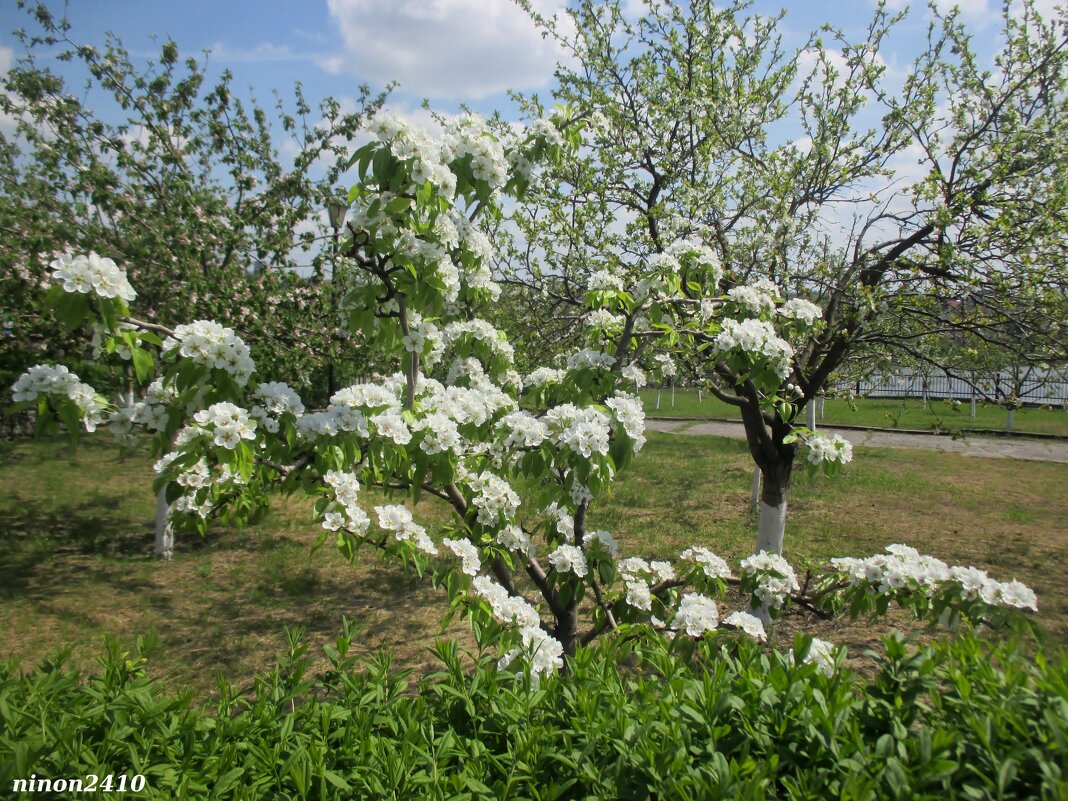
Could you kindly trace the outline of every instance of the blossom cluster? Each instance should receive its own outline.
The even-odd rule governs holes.
[[[548,436],[548,428],[545,423],[527,411],[515,411],[507,414],[498,421],[497,427],[504,435],[502,446],[508,450],[538,447]]]
[[[93,388],[64,366],[36,365],[24,372],[11,387],[14,402],[36,401],[41,396],[51,396],[69,399],[78,408],[83,425],[88,432],[94,431],[106,418],[106,402]]]
[[[672,628],[684,630],[689,636],[698,637],[706,632],[716,628],[719,622],[717,604],[711,599],[698,593],[685,593],[682,599],[672,623]]]
[[[893,593],[901,589],[918,590],[929,596],[949,585],[957,586],[966,600],[980,600],[988,604],[1037,611],[1037,597],[1032,589],[1018,581],[998,582],[983,571],[974,567],[950,566],[934,557],[920,554],[915,548],[901,544],[886,547],[886,553],[864,558],[836,558],[831,560],[832,566],[853,586],[866,585],[881,593]]]
[[[656,354],[654,358],[657,363],[657,367],[661,374],[665,378],[673,378],[677,373],[677,368],[673,359],[667,354]]]
[[[257,424],[248,411],[229,402],[220,402],[197,412],[193,418],[198,427],[211,433],[215,445],[230,450],[235,449],[242,440],[255,440]]]
[[[135,426],[142,426],[146,430],[152,432],[165,430],[169,421],[169,406],[178,400],[178,393],[173,385],[164,383],[162,379],[157,378],[148,386],[144,398],[130,405],[121,407],[114,412],[108,422],[108,428],[117,439],[124,440],[131,438]]]
[[[513,362],[514,352],[512,347],[496,328],[484,320],[476,319],[466,321],[460,321],[449,323],[443,331],[446,345],[453,345],[462,340],[467,339],[477,340],[487,346],[493,355],[503,358],[509,363]]]
[[[294,418],[298,418],[303,415],[305,407],[298,393],[287,384],[283,382],[266,382],[258,385],[253,393],[253,398],[257,403],[250,409],[250,414],[259,421],[268,432],[275,433],[279,430],[279,419],[284,415],[290,415]]]
[[[680,239],[669,245],[666,252],[674,257],[681,265],[696,264],[711,272],[708,278],[709,285],[715,287],[723,277],[722,266],[718,255],[715,251],[696,239]]]
[[[588,288],[592,291],[614,291],[618,292],[623,290],[623,280],[621,276],[609,270],[604,269],[593,272],[588,279]]]
[[[477,576],[481,568],[481,562],[477,548],[466,538],[456,540],[449,538],[443,538],[442,544],[461,560],[461,572],[471,576]]]
[[[470,488],[473,494],[472,503],[477,509],[477,521],[484,526],[493,526],[505,523],[513,518],[520,504],[520,499],[507,481],[487,470],[475,475],[467,476],[464,483]]]
[[[833,675],[835,664],[835,646],[827,641],[817,638],[812,638],[808,651],[802,662],[806,664],[815,664],[818,670],[826,676]]]
[[[192,323],[177,326],[172,337],[168,337],[163,344],[164,352],[177,350],[178,354],[202,365],[229,373],[240,386],[246,384],[256,368],[248,347],[231,329],[213,321],[200,320]]]
[[[852,443],[836,433],[832,438],[821,435],[813,435],[806,440],[807,450],[806,458],[809,463],[818,466],[830,463],[848,464],[852,459],[853,453]]]
[[[413,128],[396,114],[386,111],[380,111],[372,120],[369,126],[370,133],[389,146],[394,156],[401,161],[410,162],[413,181],[420,186],[427,182],[431,183],[445,196],[451,198],[456,192],[456,178],[443,159],[441,147],[424,133]]]
[[[762,551],[741,561],[740,565],[743,575],[755,580],[756,584],[753,595],[760,603],[763,608],[769,610],[781,608],[792,592],[797,592],[800,588],[794,570],[782,556],[766,551]]]
[[[608,353],[589,349],[583,349],[570,354],[567,359],[566,365],[569,370],[574,369],[611,369],[615,364],[615,357]]]
[[[469,157],[472,171],[476,179],[483,181],[494,189],[502,188],[508,179],[509,167],[503,148],[498,140],[488,132],[485,119],[473,114],[462,114],[450,121],[443,138],[441,149],[442,161],[448,163]]]
[[[616,421],[633,442],[633,453],[639,452],[645,443],[645,418],[644,409],[640,398],[626,393],[617,391],[613,396],[605,401],[605,405],[612,411]]]
[[[682,560],[694,562],[707,578],[726,578],[731,576],[731,569],[727,562],[721,557],[713,553],[707,548],[699,546],[695,546],[686,549],[680,555]]]
[[[610,432],[610,418],[604,413],[592,407],[580,408],[572,404],[563,404],[550,409],[544,414],[551,441],[558,446],[565,447],[587,459],[595,453],[603,456],[608,454]]]
[[[633,382],[637,388],[647,385],[647,378],[645,374],[637,364],[630,364],[621,369],[621,375],[624,380]]]
[[[739,351],[752,354],[759,354],[768,360],[774,371],[783,380],[790,374],[793,349],[787,342],[777,335],[772,325],[762,320],[751,318],[740,321],[726,317],[722,322],[722,328],[714,343],[715,354],[723,354]]]
[[[424,527],[414,522],[411,512],[402,505],[384,505],[374,507],[379,527],[387,531],[393,532],[397,541],[403,542],[410,541],[421,551],[430,555],[436,555],[439,551],[426,532]],[[366,526],[361,526],[356,531],[366,530]]]
[[[761,287],[748,285],[734,287],[727,292],[729,300],[757,317],[770,313],[775,310],[775,298]]]
[[[117,266],[113,260],[91,252],[87,255],[62,254],[50,264],[53,278],[62,284],[64,290],[71,293],[94,294],[106,298],[119,298],[131,303],[136,297],[136,293],[128,280],[126,272]]]
[[[721,621],[725,625],[740,630],[754,639],[761,641],[766,641],[767,637],[766,631],[761,619],[747,612],[741,611],[735,611]]]
[[[522,642],[522,649],[516,649],[503,656],[499,664],[502,669],[507,668],[523,649],[529,656],[532,677],[536,678],[559,669],[563,666],[563,648],[560,642],[543,630],[538,611],[524,599],[510,594],[504,587],[486,576],[478,576],[471,582],[474,594],[488,603],[495,619],[502,624],[514,626],[518,629]]]
[[[211,488],[228,489],[236,488],[246,483],[243,477],[228,464],[216,465],[209,464],[207,458],[201,458],[190,466],[177,472],[172,477],[174,482],[186,491],[175,500],[171,508],[171,513],[182,513],[194,515],[205,521],[210,516],[216,505]],[[161,475],[167,472],[175,460],[182,454],[178,450],[166,454],[157,461],[154,467],[156,473]]]
[[[821,308],[810,301],[800,298],[792,298],[778,307],[777,312],[780,317],[798,320],[810,327],[818,320],[822,318],[823,313]]]
[[[564,544],[557,547],[548,557],[548,561],[558,573],[571,573],[580,578],[586,577],[588,570],[588,566],[585,554],[579,547],[569,544]]]
[[[523,381],[524,387],[541,387],[546,385],[559,383],[564,380],[565,371],[560,369],[547,367],[539,367],[526,376]]]

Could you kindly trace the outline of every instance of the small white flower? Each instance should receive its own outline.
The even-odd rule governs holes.
[[[748,636],[761,641],[766,641],[767,636],[762,621],[757,617],[746,612],[736,611],[723,620],[724,624],[737,628],[745,632]]]

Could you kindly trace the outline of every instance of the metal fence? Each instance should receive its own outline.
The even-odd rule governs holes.
[[[938,400],[947,399],[989,401],[1003,403],[1013,399],[1018,405],[1068,408],[1068,379],[1059,372],[1035,370],[1007,371],[997,374],[948,374],[943,371],[925,373],[904,369],[897,374],[877,376],[856,382],[839,384],[836,389],[849,390],[858,395],[876,398],[918,398]]]

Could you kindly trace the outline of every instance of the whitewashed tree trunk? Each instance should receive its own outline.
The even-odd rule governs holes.
[[[759,507],[758,537],[755,551],[758,553],[762,551],[781,555],[783,546],[787,508],[787,503],[784,496],[776,507],[761,500]],[[750,613],[761,620],[766,630],[770,631],[773,625],[773,621],[766,609],[754,602],[750,608]]]
[[[160,489],[157,498],[155,525],[155,557],[164,560],[169,560],[173,557],[174,541],[173,529],[169,519],[170,506],[166,500],[166,485]]]
[[[806,419],[806,427],[813,431],[816,431],[816,410],[814,401],[810,400],[806,405],[805,409]]]
[[[761,500],[759,506],[759,516],[756,552],[764,551],[781,555],[783,547],[787,509],[787,502],[784,497],[778,505],[771,505]]]

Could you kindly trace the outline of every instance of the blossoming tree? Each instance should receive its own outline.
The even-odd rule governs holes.
[[[502,648],[501,666],[526,666],[534,677],[556,669],[583,644],[612,631],[659,632],[680,645],[726,629],[765,640],[764,622],[794,605],[826,615],[850,606],[855,612],[884,610],[895,599],[926,618],[1002,620],[1017,609],[1036,607],[1034,593],[1016,581],[1002,583],[972,568],[954,568],[900,545],[867,560],[837,560],[819,577],[801,582],[781,555],[761,552],[732,567],[704,544],[694,544],[669,561],[622,555],[613,533],[592,528],[590,511],[645,444],[642,404],[626,390],[643,376],[637,362],[646,344],[614,310],[632,303],[654,319],[661,311],[660,294],[677,294],[692,273],[714,274],[718,263],[692,242],[673,247],[671,269],[654,269],[640,287],[623,288],[606,276],[589,291],[588,347],[571,354],[563,368],[542,367],[523,377],[512,369],[513,350],[502,334],[475,314],[500,291],[489,272],[490,244],[476,222],[498,212],[502,194],[523,195],[534,163],[574,151],[574,130],[544,119],[506,140],[493,135],[472,115],[454,119],[438,142],[381,113],[371,126],[372,140],[353,156],[359,179],[348,195],[353,210],[343,246],[344,323],[364,331],[399,363],[399,372],[379,382],[338,390],[324,410],[308,411],[295,391],[282,383],[258,383],[247,346],[233,330],[203,319],[169,329],[140,325],[129,309],[137,294],[115,262],[93,254],[57,258],[51,302],[66,323],[100,325],[105,353],[127,352],[148,390],[145,400],[117,409],[62,366],[39,365],[26,372],[13,386],[16,405],[35,407],[44,428],[58,418],[71,432],[106,425],[123,438],[144,429],[166,450],[155,466],[173,524],[202,529],[218,514],[249,519],[273,490],[310,493],[323,532],[350,556],[368,546],[419,571],[432,570],[454,607],[466,608],[483,640]],[[722,317],[723,353],[751,361],[769,383],[782,380],[768,322],[733,323],[723,316],[743,300],[709,295],[708,314]],[[436,532],[425,528],[402,498],[436,498],[453,510],[452,521]],[[802,656],[830,672],[837,658],[832,646],[815,640]],[[776,306],[780,326],[807,325],[805,308]],[[368,486],[396,493],[388,502],[367,502]]]
[[[847,459],[847,445],[839,440],[801,450],[797,417],[843,365],[878,350],[913,354],[938,364],[938,353],[915,345],[924,337],[959,332],[1022,358],[1065,350],[1060,326],[1066,287],[1064,221],[1056,202],[1066,192],[1065,84],[1068,79],[1068,25],[1062,8],[1042,18],[1031,0],[1006,5],[992,65],[985,69],[959,13],[932,7],[929,32],[912,63],[892,72],[881,54],[905,18],[880,4],[859,37],[824,25],[794,52],[783,45],[780,17],[751,14],[747,3],[651,1],[641,4],[584,0],[569,5],[569,26],[533,15],[574,58],[558,71],[554,97],[576,109],[587,125],[587,146],[577,157],[547,172],[512,218],[519,230],[509,278],[552,300],[554,315],[537,323],[552,330],[594,300],[620,317],[618,325],[669,349],[681,361],[700,364],[709,391],[738,410],[763,484],[756,549],[782,550],[791,475],[798,455],[813,463]],[[716,269],[696,270],[691,263],[696,253]]]

